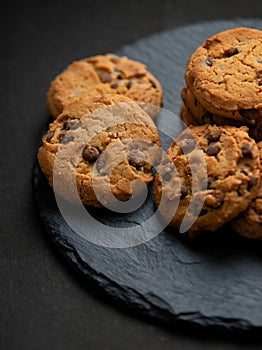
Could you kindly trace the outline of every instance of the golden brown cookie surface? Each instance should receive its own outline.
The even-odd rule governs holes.
[[[185,104],[196,119],[203,124],[208,114],[215,116],[222,121],[221,125],[233,125],[231,121],[235,122],[235,126],[241,125],[255,125],[258,119],[262,117],[262,110],[258,112],[257,119],[249,119],[241,115],[238,110],[236,111],[222,111],[221,110],[221,114],[217,113],[213,113],[205,108],[188,87],[184,86],[182,93],[182,98]],[[228,120],[228,124],[227,123]]]
[[[54,188],[57,194],[69,201],[74,201],[72,185],[68,178],[75,177],[78,194],[83,204],[93,206],[101,206],[94,189],[94,180],[98,187],[99,193],[103,198],[104,203],[109,203],[112,195],[119,200],[124,201],[128,200],[132,194],[131,184],[135,180],[139,180],[136,186],[136,194],[138,194],[142,183],[147,184],[153,180],[151,170],[152,166],[159,157],[159,148],[160,142],[158,133],[150,117],[135,103],[126,97],[118,95],[105,95],[101,97],[83,97],[73,102],[65,108],[63,113],[51,124],[38,153],[39,163],[51,186],[54,187],[54,175],[56,180]],[[59,167],[54,166],[59,161]]]
[[[184,119],[189,119],[186,114],[190,114],[195,121],[196,122],[191,124],[196,125],[202,125],[208,123],[213,125],[214,124],[221,126],[225,125],[229,125],[239,127],[248,125],[249,129],[252,127],[242,117],[236,118],[232,117],[225,117],[217,114],[213,114],[203,107],[201,103],[199,102],[190,89],[185,85],[182,91],[182,98],[184,103],[184,107],[182,107]],[[257,125],[253,125],[254,129]]]
[[[236,232],[245,237],[255,239],[262,239],[262,184],[260,181],[260,185],[257,192],[255,197],[252,201],[247,210],[243,213],[237,218],[231,222],[231,226]],[[259,150],[261,159],[262,161],[262,142],[257,144]]]
[[[214,231],[246,209],[255,195],[258,187],[260,175],[260,162],[257,145],[248,135],[245,127],[237,128],[229,126],[222,127],[207,125],[192,126],[183,132],[168,150],[159,167],[155,183],[155,201],[158,207],[163,199],[162,213],[163,217],[172,217],[170,225],[178,230],[192,201],[191,210],[188,211],[187,220],[196,219],[188,231],[190,237],[205,231]],[[174,206],[179,201],[178,209],[173,213]],[[200,212],[195,218],[194,208]],[[196,186],[193,192],[193,182]],[[197,208],[202,202],[201,208]]]
[[[161,106],[163,97],[162,89],[161,85],[158,81],[147,69],[145,65],[139,62],[131,60],[124,56],[120,57],[112,54],[100,55],[74,62],[70,65],[60,74],[54,79],[47,94],[47,102],[50,113],[55,117],[61,113],[71,98],[82,96],[83,94],[94,95],[98,93],[103,94],[118,94],[128,97],[137,102],[150,105]]]
[[[258,112],[256,120],[250,121],[251,120],[246,120],[242,117],[237,117],[236,115],[238,112],[232,114],[232,118],[226,117],[216,114],[214,114],[205,109],[202,105],[197,99],[189,88],[185,86],[182,91],[182,98],[184,103],[181,109],[181,118],[185,123],[187,125],[202,125],[208,123],[214,125],[222,126],[227,125],[239,127],[242,126],[247,126],[249,129],[249,135],[253,138],[258,142],[262,140],[262,109],[258,110]]]
[[[257,117],[258,109],[262,109],[262,31],[248,28],[235,28],[217,34],[210,38],[193,53],[188,63],[185,76],[187,85],[205,109],[212,113],[227,117],[235,113],[235,117],[240,116],[249,121],[254,121]]]

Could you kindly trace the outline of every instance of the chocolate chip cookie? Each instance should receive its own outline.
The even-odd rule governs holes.
[[[147,69],[145,65],[139,62],[131,60],[124,56],[120,57],[113,54],[100,55],[74,62],[70,65],[54,79],[47,94],[47,103],[50,113],[55,117],[61,113],[68,102],[72,98],[78,97],[84,94],[92,95],[101,94],[119,94],[128,97],[137,102],[148,105],[161,106],[163,97],[161,84]],[[156,109],[152,108],[150,110],[151,114],[155,114]]]
[[[249,129],[251,126],[246,123],[244,119],[240,120],[231,118],[224,117],[216,114],[213,114],[204,108],[201,104],[196,98],[187,86],[185,86],[182,91],[182,99],[184,103],[181,109],[181,117],[187,125],[190,120],[192,125],[214,124],[221,126],[225,125],[229,125],[238,127],[248,125]],[[257,125],[252,126],[255,128]]]
[[[159,146],[160,142],[158,133],[151,118],[134,102],[129,98],[119,95],[109,95],[88,97],[83,95],[81,98],[68,104],[64,110],[54,122],[50,124],[47,134],[43,137],[41,146],[38,153],[38,160],[41,168],[56,193],[71,202],[75,202],[74,188],[76,184],[77,192],[83,204],[98,207],[106,204],[116,198],[121,201],[126,201],[133,195],[138,195],[142,187],[153,180],[151,169],[160,156]],[[131,188],[134,180],[135,186]],[[68,181],[73,178],[73,182]]]
[[[210,122],[208,121],[213,119],[210,117],[215,117],[219,125],[231,125],[235,126],[248,125],[254,125],[254,120],[248,120],[242,116],[235,114],[239,114],[238,111],[236,113],[232,112],[228,112],[228,116],[221,115],[212,113],[203,106],[198,100],[189,88],[185,86],[182,91],[181,95],[184,103],[187,107],[190,112],[198,121],[201,125]]]
[[[238,233],[243,236],[248,238],[257,239],[262,239],[262,184],[260,181],[260,185],[257,191],[256,196],[251,202],[251,203],[246,211],[240,215],[230,223],[232,228]],[[262,141],[256,145],[258,146],[261,160],[262,162]]]
[[[188,125],[192,124],[195,125],[202,125],[208,123],[213,125],[214,124],[221,126],[225,125],[229,125],[238,127],[243,126],[248,126],[249,130],[249,135],[253,138],[258,142],[262,140],[262,109],[258,110],[258,114],[255,123],[251,123],[243,118],[233,118],[225,117],[215,114],[213,114],[204,108],[201,104],[196,98],[187,86],[185,86],[182,91],[182,98],[184,102],[181,111],[181,119]]]
[[[186,104],[184,103],[183,102],[181,109],[180,115],[181,119],[187,126],[193,125],[197,126],[198,125],[206,124],[198,121],[192,114],[189,110]]]
[[[187,66],[185,77],[187,85],[197,99],[205,109],[214,114],[238,120],[243,120],[250,125],[255,124],[258,117],[259,111],[262,107],[262,31],[248,28],[235,28],[217,34],[210,38],[192,54]]]
[[[189,236],[193,237],[205,231],[214,231],[237,216],[247,208],[256,194],[259,185],[260,175],[260,161],[258,148],[253,139],[248,136],[246,127],[237,128],[230,126],[219,127],[207,124],[200,126],[192,126],[183,131],[168,150],[159,167],[155,183],[155,201],[163,217],[170,221],[170,225],[179,230],[182,224],[190,225],[187,229]]]

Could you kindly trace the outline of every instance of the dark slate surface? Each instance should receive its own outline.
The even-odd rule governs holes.
[[[145,314],[172,324],[222,330],[251,331],[262,331],[262,282],[261,278],[262,260],[262,243],[249,241],[236,235],[227,228],[223,228],[220,233],[190,243],[185,237],[178,237],[168,228],[154,239],[142,245],[125,249],[110,249],[100,247],[86,241],[75,233],[67,226],[57,208],[54,197],[38,167],[34,171],[34,180],[35,194],[40,214],[48,232],[60,251],[65,255],[70,263],[86,278],[93,281],[115,299],[119,300]],[[251,26],[262,29],[262,20],[237,20],[228,22],[214,22],[202,23],[164,32],[139,41],[132,45],[124,47],[121,52],[132,58],[144,61],[160,80],[163,85],[165,93],[165,108],[178,114],[181,105],[180,94],[186,62],[193,50],[209,36],[221,30],[237,25]],[[149,198],[141,210],[133,214],[113,215],[106,210],[100,210],[96,215],[99,220],[106,224],[121,227],[138,224],[153,213],[154,209],[151,189]]]

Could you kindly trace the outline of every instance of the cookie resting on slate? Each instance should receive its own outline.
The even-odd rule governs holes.
[[[105,94],[119,94],[127,97],[139,103],[149,105],[145,107],[153,117],[157,112],[157,108],[150,107],[150,105],[161,107],[163,100],[163,94],[161,85],[157,79],[148,71],[145,64],[129,59],[125,56],[121,57],[113,54],[104,54],[76,61],[71,64],[53,80],[47,94],[47,103],[49,111],[53,117],[57,117],[63,110],[70,100],[86,94],[90,96],[100,93]]]
[[[246,126],[238,128],[229,126],[220,127],[207,124],[202,126],[192,126],[185,130],[174,142],[168,150],[159,167],[155,183],[155,201],[157,205],[163,200],[161,212],[164,218],[171,217],[170,225],[178,231],[188,209],[187,220],[196,220],[188,230],[189,237],[193,237],[203,232],[216,230],[237,216],[247,208],[257,193],[260,177],[260,161],[258,148],[254,140],[249,137]],[[178,208],[172,216],[174,204],[179,202]],[[192,185],[195,180],[194,192]],[[192,200],[193,206],[188,207]]]
[[[73,196],[75,184],[68,181],[71,177],[75,178],[78,193],[83,204],[97,207],[101,206],[94,189],[95,180],[105,204],[110,202],[112,196],[122,201],[129,200],[132,194],[131,184],[134,180],[138,180],[133,195],[138,194],[141,189],[141,184],[148,184],[154,179],[151,171],[152,167],[159,160],[160,152],[160,141],[158,132],[151,118],[134,102],[128,98],[120,95],[108,95],[88,97],[84,95],[82,97],[68,105],[55,121],[49,125],[49,130],[42,140],[42,145],[38,152],[38,160],[41,168],[53,188],[54,175],[56,179],[55,193],[70,201],[74,202],[79,199]],[[55,168],[55,162],[60,161],[60,166]],[[75,154],[79,154],[79,158],[75,159]]]

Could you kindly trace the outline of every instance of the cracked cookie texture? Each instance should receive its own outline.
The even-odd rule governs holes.
[[[49,127],[47,134],[42,138],[42,145],[38,152],[38,160],[41,168],[56,193],[71,202],[75,201],[74,193],[76,185],[78,194],[83,204],[97,207],[101,207],[101,202],[98,198],[94,186],[99,191],[99,195],[105,205],[116,199],[123,201],[130,199],[132,195],[138,195],[145,184],[149,183],[154,179],[151,170],[160,157],[160,139],[156,128],[152,120],[139,106],[129,98],[119,95],[88,96],[84,95],[76,101],[72,101]],[[55,167],[55,162],[59,162],[59,166]],[[135,181],[135,185],[132,189],[132,181]],[[72,178],[72,183],[68,180]]]
[[[152,106],[158,107],[162,105],[163,99],[163,94],[161,85],[157,79],[148,71],[146,65],[123,56],[123,58],[113,54],[104,54],[73,62],[53,80],[47,93],[47,105],[50,112],[53,117],[57,117],[72,100],[84,95],[93,96],[99,94],[117,94],[125,96],[145,106],[149,111],[152,116],[156,114],[158,109]]]
[[[154,190],[156,203],[162,215],[175,229],[179,230],[182,223],[189,224],[188,233],[191,238],[206,231],[215,231],[247,209],[252,200],[256,195],[260,180],[260,159],[257,145],[253,139],[248,136],[246,127],[220,126],[206,124],[199,126],[192,126],[186,129],[173,143],[162,160],[157,173]]]
[[[262,31],[250,28],[233,28],[217,34],[210,38],[192,54],[188,62],[185,77],[186,83],[189,89],[205,109],[214,114],[239,120],[243,119],[250,124],[254,124],[258,116],[258,112],[262,107]]]
[[[260,181],[260,185],[256,193],[256,196],[252,199],[251,203],[245,212],[238,217],[230,223],[232,228],[238,233],[243,236],[248,238],[255,239],[262,239],[262,184]],[[262,142],[259,142],[257,145],[259,149],[260,158],[262,162]]]

